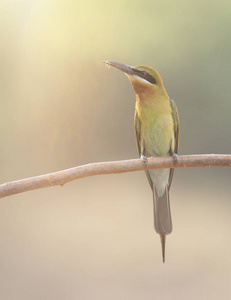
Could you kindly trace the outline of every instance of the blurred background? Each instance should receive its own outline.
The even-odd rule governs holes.
[[[0,65],[0,138],[1,183],[52,172],[92,162],[137,158],[134,136],[133,121],[135,96],[128,79],[118,70],[106,68],[101,60],[114,60],[131,65],[146,64],[155,68],[160,72],[169,95],[177,104],[180,116],[181,129],[179,154],[219,153],[228,154],[231,149],[230,89],[231,71],[231,3],[227,1],[164,1],[48,0],[0,0]],[[143,172],[93,177],[83,179],[66,184],[63,188],[55,187],[29,192],[1,199],[0,204],[0,298],[5,300],[78,299],[229,299],[231,271],[231,229],[230,168],[189,168],[176,170],[170,194],[174,231],[167,239],[166,264],[162,264],[160,240],[153,228],[152,194]]]

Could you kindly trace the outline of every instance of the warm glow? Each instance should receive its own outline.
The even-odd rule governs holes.
[[[1,115],[0,137],[1,183],[55,171],[90,162],[137,158],[134,136],[133,119],[135,96],[127,77],[113,68],[109,69],[101,61],[112,60],[131,65],[150,65],[159,71],[169,96],[174,99],[179,110],[181,126],[180,143],[180,154],[213,153],[230,153],[231,146],[230,115],[230,61],[231,45],[230,32],[231,2],[223,1],[163,1],[47,0],[3,0],[0,4],[1,17],[0,23],[1,45],[0,49],[1,73],[0,93]],[[0,268],[0,299],[6,300],[19,299],[27,300],[44,299],[55,300],[68,299],[106,299],[172,299],[228,299],[231,292],[230,282],[231,274],[231,229],[230,170],[225,168],[176,169],[170,193],[174,232],[167,239],[166,264],[162,264],[159,238],[153,228],[152,195],[143,172],[87,178],[68,184],[62,188],[53,188],[35,191],[2,199],[0,210],[1,263]]]

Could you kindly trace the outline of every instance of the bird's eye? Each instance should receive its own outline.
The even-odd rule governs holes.
[[[145,71],[141,71],[141,75],[144,76],[148,75],[147,74],[147,72]]]

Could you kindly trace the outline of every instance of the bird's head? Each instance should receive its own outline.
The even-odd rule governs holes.
[[[160,93],[166,95],[168,94],[164,88],[163,83],[161,77],[158,72],[154,69],[148,66],[141,65],[135,66],[129,66],[118,62],[110,61],[104,61],[104,62],[108,67],[112,66],[122,71],[127,75],[129,79],[132,84],[136,94],[141,98],[149,96],[151,94],[158,94]]]

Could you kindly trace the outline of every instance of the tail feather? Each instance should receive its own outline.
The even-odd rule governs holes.
[[[162,248],[162,252],[163,264],[165,261],[165,251],[166,237],[165,235],[160,234],[161,244]]]
[[[156,232],[160,234],[162,249],[163,263],[165,259],[165,239],[166,241],[165,235],[170,234],[172,231],[172,224],[170,206],[169,197],[168,186],[166,186],[164,194],[160,197],[156,192],[155,187],[153,187],[153,193],[154,213],[154,225]]]

